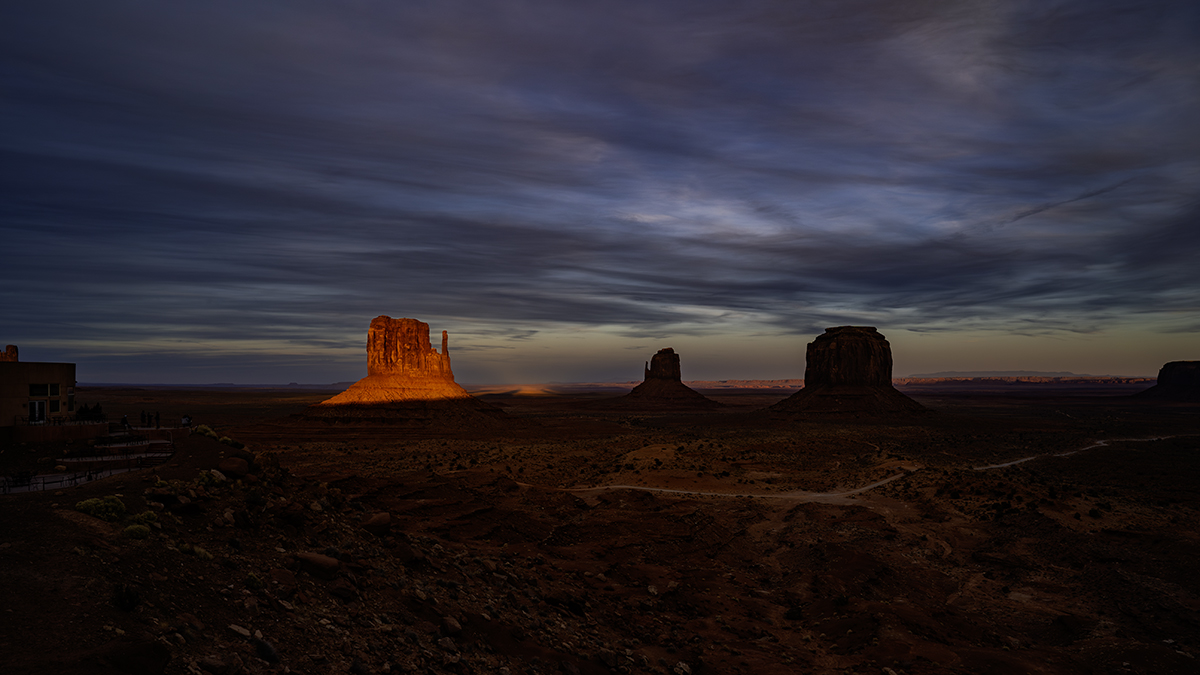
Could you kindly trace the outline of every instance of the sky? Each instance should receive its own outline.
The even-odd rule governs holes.
[[[896,376],[942,371],[1021,370],[1152,376],[1165,361],[1200,359],[1200,8],[1196,2],[906,0],[549,2],[515,0],[170,2],[42,0],[6,7],[0,42],[0,344],[18,344],[23,361],[75,361],[79,382],[202,383],[328,383],[365,376],[366,327],[374,316],[413,317],[449,332],[452,363],[459,383],[636,381],[653,352],[668,345],[681,354],[684,379],[783,379],[803,376],[805,344],[831,325],[875,325],[891,341]]]

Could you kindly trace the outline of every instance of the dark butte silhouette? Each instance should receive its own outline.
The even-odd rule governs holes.
[[[1175,361],[1164,364],[1160,370],[1156,385],[1135,395],[1139,397],[1168,400],[1174,400],[1187,401],[1200,400],[1200,361]]]
[[[804,389],[772,407],[772,411],[847,414],[872,414],[922,411],[923,407],[894,388],[891,383],[892,363],[890,344],[874,327],[843,326],[829,328],[807,346]]]
[[[646,366],[644,372],[644,381],[625,396],[618,399],[616,404],[629,407],[653,406],[657,407],[702,408],[720,407],[722,405],[706,397],[683,384],[681,379],[680,356],[671,348],[666,348],[658,351]]]

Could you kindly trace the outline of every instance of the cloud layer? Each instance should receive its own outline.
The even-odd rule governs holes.
[[[318,362],[357,363],[367,320],[383,312],[466,326],[465,354],[501,346],[532,350],[547,331],[600,328],[625,337],[723,336],[746,330],[807,336],[828,325],[859,322],[918,332],[1096,333],[1130,321],[1157,331],[1196,332],[1200,326],[1200,9],[1192,2],[875,2],[801,3],[279,2],[247,3],[41,2],[8,11],[0,47],[2,289],[4,339],[60,359],[101,360],[135,380],[186,381],[195,370],[236,379],[199,355],[233,364],[285,363],[263,375]]]

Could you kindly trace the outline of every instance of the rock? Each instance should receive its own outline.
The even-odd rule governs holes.
[[[280,587],[280,591],[284,596],[289,597],[295,590],[297,586],[297,581],[293,572],[289,570],[281,568],[274,568],[269,573],[270,579]]]
[[[222,660],[214,656],[207,656],[199,659],[196,665],[203,671],[217,675],[223,675],[228,670],[228,665]]]
[[[462,632],[461,625],[455,618],[448,616],[442,618],[442,629],[444,634],[448,636],[456,636]]]
[[[228,627],[230,630],[248,639],[252,635],[251,631],[239,625],[233,624],[229,624]]]
[[[19,362],[18,353],[18,347],[15,345],[7,345],[4,352],[0,354],[0,362]]]
[[[387,316],[378,316],[370,323],[367,339],[368,375],[340,394],[317,405],[315,409],[344,405],[370,405],[400,401],[421,400],[472,399],[472,397],[454,381],[448,349],[448,334],[443,330],[441,353],[430,344],[428,324],[411,318],[393,319]]]
[[[234,457],[228,457],[220,461],[218,465],[219,471],[225,475],[240,478],[248,474],[250,470],[248,462],[242,458]]]
[[[602,402],[601,407],[635,408],[654,407],[689,408],[714,408],[722,405],[685,386],[681,380],[680,358],[672,348],[665,348],[658,351],[645,366],[643,383],[634,388],[629,394],[614,401]]]
[[[1164,364],[1159,371],[1157,382],[1153,387],[1137,394],[1138,398],[1187,401],[1200,400],[1200,361],[1175,361]]]
[[[406,541],[397,541],[395,546],[392,550],[392,555],[402,564],[412,566],[418,565],[426,560],[423,552],[416,548]]]
[[[890,344],[874,327],[842,326],[829,328],[807,346],[804,388],[769,409],[778,412],[801,412],[870,415],[884,413],[922,411],[923,407],[894,388],[891,381],[892,359]]]
[[[357,590],[354,585],[345,579],[337,579],[329,585],[327,589],[330,594],[346,602],[350,602],[356,598],[358,594]]]
[[[891,386],[892,358],[889,342],[874,327],[843,326],[830,328],[807,346],[805,378],[805,387],[848,385],[853,386]]]
[[[280,657],[274,646],[266,640],[255,637],[251,641],[255,648],[256,655],[263,660],[271,664],[276,664],[280,662]]]
[[[360,525],[364,530],[378,537],[384,537],[390,532],[391,526],[391,517],[389,513],[385,512],[380,512],[370,516]]]
[[[367,337],[368,375],[340,394],[308,408],[304,414],[305,418],[348,423],[379,421],[414,428],[435,428],[442,427],[484,429],[498,429],[507,425],[506,416],[500,409],[474,398],[454,381],[448,350],[448,334],[443,330],[441,353],[430,345],[428,324],[414,319],[379,316],[371,322]]]
[[[314,552],[300,552],[292,554],[293,558],[299,561],[303,570],[316,577],[331,580],[336,577],[341,565],[337,559]]]

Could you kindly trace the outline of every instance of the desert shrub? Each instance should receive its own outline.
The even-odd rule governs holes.
[[[220,483],[221,479],[211,471],[202,471],[197,476],[195,483],[200,486],[210,485]]]
[[[194,430],[195,432],[213,439],[218,439],[219,435],[210,427],[206,425],[198,425]]]
[[[193,553],[199,558],[205,560],[212,560],[213,558],[212,554],[205,549],[199,546],[193,546]]]
[[[115,522],[125,515],[126,508],[123,502],[113,494],[106,497],[89,499],[78,502],[75,507],[78,511],[109,522]]]
[[[242,449],[246,446],[244,444],[231,438],[227,436],[219,437],[219,442],[223,444],[228,445],[237,449]]]
[[[124,529],[124,535],[133,539],[144,539],[150,536],[151,530],[146,525],[138,524],[133,524]]]
[[[158,520],[157,514],[152,511],[145,511],[137,515],[131,517],[131,521],[135,524],[144,525],[148,525]]]

